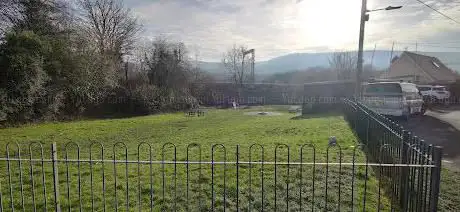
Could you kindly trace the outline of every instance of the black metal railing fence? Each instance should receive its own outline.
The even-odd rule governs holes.
[[[374,161],[386,163],[433,165],[435,168],[425,168],[405,167],[385,168],[380,179],[388,184],[387,186],[391,196],[398,200],[400,206],[403,211],[436,211],[439,194],[440,177],[442,156],[442,148],[427,143],[390,119],[371,110],[362,103],[346,99],[344,102],[344,114],[346,119],[362,143],[366,144],[367,148],[366,154]],[[383,146],[387,146],[388,151],[382,152],[377,150]]]
[[[140,143],[134,151],[125,144],[118,141],[109,149],[96,142],[83,149],[75,143],[69,143],[59,148],[55,142],[48,149],[38,142],[27,145],[26,151],[21,151],[21,145],[13,143],[7,145],[5,157],[0,158],[0,211],[341,211],[400,211],[399,203],[386,190],[384,178],[387,172],[403,168],[418,170],[432,170],[437,168],[431,164],[410,163],[406,164],[374,162],[368,160],[363,152],[368,150],[364,144],[351,147],[331,146],[317,146],[310,144],[292,147],[284,144],[269,147],[256,143],[244,149],[237,145],[230,148],[218,143],[207,149],[198,144],[177,147],[171,143],[164,144],[155,155],[150,143]],[[422,205],[433,198],[433,192],[424,192],[425,197],[419,195]],[[388,145],[380,147],[380,156],[390,150]],[[405,189],[412,190],[410,179]],[[423,208],[427,211],[428,203]]]

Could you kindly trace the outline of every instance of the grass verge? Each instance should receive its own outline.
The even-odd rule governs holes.
[[[379,207],[384,211],[390,211],[391,204],[382,191],[379,196],[378,182],[371,168],[366,175],[365,167],[356,167],[354,179],[351,166],[329,166],[319,165],[293,166],[279,165],[275,168],[273,164],[264,166],[243,164],[238,167],[238,177],[235,164],[221,165],[190,165],[187,185],[187,166],[182,164],[150,165],[99,163],[67,163],[63,161],[58,164],[61,208],[65,211],[81,209],[85,211],[92,209],[112,211],[116,208],[127,211],[147,210],[152,203],[155,211],[176,209],[181,210],[205,211],[211,210],[213,198],[216,211],[225,208],[234,212],[237,206],[244,211],[265,209],[296,210],[302,207],[317,210],[361,210],[364,206],[369,212]],[[244,113],[253,110],[275,111],[282,109],[266,107],[246,110],[209,110],[204,117],[187,117],[180,113],[131,118],[42,124],[0,130],[0,146],[4,149],[9,141],[20,143],[23,158],[29,157],[28,142],[38,141],[43,144],[45,158],[50,158],[50,146],[54,141],[59,145],[58,156],[63,160],[66,156],[65,145],[71,141],[80,145],[80,159],[101,159],[101,150],[96,146],[90,151],[91,142],[99,142],[104,145],[104,159],[113,160],[114,154],[117,160],[149,160],[149,148],[144,144],[138,149],[139,142],[146,142],[152,146],[152,160],[162,160],[162,146],[169,142],[176,144],[176,160],[187,161],[187,144],[196,143],[201,146],[201,161],[212,161],[212,144],[223,144],[225,149],[220,146],[215,147],[214,161],[236,161],[236,145],[239,144],[239,161],[249,161],[249,145],[256,143],[264,146],[264,161],[290,162],[300,162],[300,145],[311,143],[316,146],[316,162],[326,162],[327,145],[329,136],[336,136],[342,151],[341,158],[336,147],[330,149],[329,162],[351,162],[356,139],[346,123],[341,116],[294,118],[295,115],[283,112],[275,116],[251,116]],[[10,208],[21,209],[23,201],[27,211],[35,206],[43,209],[46,199],[47,209],[51,210],[53,206],[52,168],[50,163],[45,163],[42,172],[40,163],[10,162],[10,176],[7,163],[2,160],[0,175],[2,202],[5,209]],[[75,160],[78,156],[75,145],[67,146],[67,157]],[[192,148],[188,155],[191,161],[200,160],[198,148]],[[173,148],[168,145],[164,152],[165,160],[174,160]],[[250,161],[261,161],[260,148],[254,147]],[[307,148],[302,156],[304,161],[313,162],[312,150]],[[32,147],[33,158],[38,158],[40,153],[38,145]],[[358,150],[357,161],[365,162],[365,155]],[[275,149],[278,144],[289,144],[289,149],[280,146],[275,158]],[[10,147],[10,157],[18,157],[14,147]],[[114,146],[118,141],[126,145],[126,155],[123,145]],[[21,190],[21,173],[24,186]],[[42,183],[43,174],[47,182]],[[264,180],[262,188],[262,175]]]

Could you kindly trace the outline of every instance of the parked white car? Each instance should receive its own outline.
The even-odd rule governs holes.
[[[382,115],[399,116],[407,119],[413,114],[423,114],[425,110],[422,97],[419,92],[415,84],[411,83],[397,82],[379,82],[377,83],[370,83],[363,85],[363,95],[362,102],[371,109]]]
[[[424,98],[425,99],[437,101],[444,101],[450,98],[450,93],[445,86],[433,85],[417,85],[417,87],[420,92]]]

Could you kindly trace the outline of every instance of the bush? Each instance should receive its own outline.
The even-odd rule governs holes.
[[[0,115],[1,120],[9,120],[15,122],[23,122],[32,120],[38,117],[44,108],[37,107],[44,105],[39,103],[44,94],[44,87],[48,80],[48,76],[43,69],[43,53],[47,50],[46,42],[42,41],[40,37],[34,33],[29,31],[25,31],[18,33],[11,33],[7,35],[4,42],[0,47],[0,69],[2,77],[0,80],[0,84],[2,99],[0,103],[2,104]]]
[[[132,89],[128,89],[124,87],[119,87],[113,90],[98,104],[90,108],[86,111],[85,115],[93,117],[119,117],[136,116],[153,114],[163,112],[172,112],[187,109],[198,106],[198,101],[194,97],[184,94],[179,94],[162,90],[153,85],[147,84],[142,84]]]

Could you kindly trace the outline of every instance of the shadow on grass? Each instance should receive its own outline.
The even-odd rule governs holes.
[[[304,114],[297,116],[291,118],[291,120],[300,120],[307,119],[318,118],[335,117],[344,115],[340,112],[338,111],[334,111],[332,112],[320,113]]]

